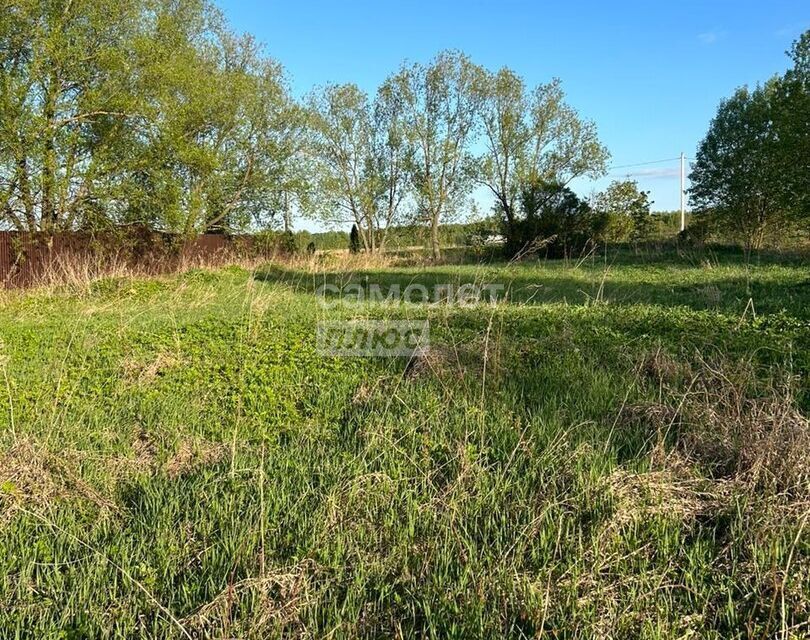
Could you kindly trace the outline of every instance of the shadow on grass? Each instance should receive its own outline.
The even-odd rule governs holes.
[[[493,295],[514,305],[537,305],[555,303],[583,305],[601,302],[616,305],[650,304],[665,307],[684,307],[696,310],[709,310],[740,316],[752,307],[757,314],[785,313],[801,320],[810,320],[810,270],[787,264],[783,271],[773,272],[766,267],[749,269],[704,268],[678,263],[657,262],[645,265],[584,265],[580,268],[568,267],[558,261],[519,265],[489,264],[347,271],[325,271],[316,273],[274,265],[259,271],[255,276],[257,280],[290,288],[298,293],[320,295],[334,299],[349,297],[370,301],[442,302],[448,299],[457,301],[462,285],[476,285],[483,301],[489,301]]]

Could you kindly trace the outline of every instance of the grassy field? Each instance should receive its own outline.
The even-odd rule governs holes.
[[[729,250],[688,256],[620,255],[577,263],[547,262],[515,265],[379,266],[324,261],[190,272],[156,280],[112,278],[79,285],[2,294],[0,330],[0,636],[34,638],[157,637],[435,637],[685,638],[806,637],[810,634],[810,271],[807,257],[758,256],[749,264]],[[330,358],[318,354],[315,337],[318,321],[354,318],[429,319],[431,347],[418,358]],[[377,304],[323,308],[314,293],[323,282],[382,287],[499,282],[506,295],[498,304]]]

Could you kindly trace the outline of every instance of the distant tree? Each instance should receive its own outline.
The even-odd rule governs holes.
[[[357,225],[355,223],[352,227],[349,238],[349,251],[354,254],[360,252],[361,248],[361,236]]]
[[[475,131],[476,119],[480,103],[480,93],[475,89],[482,71],[463,54],[446,51],[441,53],[427,65],[417,64],[403,68],[385,83],[401,102],[404,129],[413,147],[410,176],[416,202],[416,211],[430,226],[431,249],[434,260],[441,257],[439,226],[471,192],[474,161],[468,147]]]
[[[372,163],[379,193],[376,207],[379,250],[384,251],[388,232],[392,225],[402,222],[407,214],[404,210],[405,201],[411,193],[410,170],[413,165],[414,149],[408,134],[403,96],[392,83],[386,81],[379,89],[373,105],[373,118],[374,130]]]
[[[709,220],[716,226],[721,226],[725,232],[738,236],[749,250],[759,248],[768,229],[781,227],[786,221],[780,155],[780,142],[773,126],[775,97],[779,89],[779,79],[774,79],[752,91],[745,87],[738,89],[732,97],[722,102],[706,136],[699,146],[690,180],[692,185],[689,191],[696,217]]]
[[[518,202],[522,191],[536,192],[539,184],[567,185],[571,180],[584,175],[598,177],[604,173],[609,153],[599,141],[594,123],[581,119],[575,110],[565,103],[565,97],[558,80],[539,86],[529,93],[522,78],[506,67],[495,73],[484,72],[477,87],[481,97],[481,118],[486,151],[480,159],[479,182],[487,187],[495,197],[497,207],[503,217],[505,232],[509,241],[507,247],[515,250],[518,244],[515,238],[520,208]]]
[[[649,192],[639,190],[637,181],[613,181],[605,191],[595,197],[594,209],[604,218],[601,224],[603,228],[602,234],[607,240],[622,241],[630,239],[636,242],[647,239],[652,231],[653,220],[650,211],[652,203],[649,199]]]

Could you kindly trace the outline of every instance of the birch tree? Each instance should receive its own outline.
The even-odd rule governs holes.
[[[404,67],[387,82],[402,102],[404,123],[413,147],[410,176],[418,213],[430,226],[432,256],[437,261],[441,256],[439,225],[469,196],[472,186],[474,159],[470,151],[470,145],[474,137],[481,94],[475,89],[482,70],[461,53],[447,51],[441,53],[427,65],[417,64]]]
[[[317,171],[318,192],[324,197],[318,214],[329,222],[349,221],[357,227],[363,250],[373,252],[383,250],[388,229],[398,218],[405,197],[409,153],[401,114],[402,108],[397,95],[383,87],[374,103],[355,84],[329,85],[308,99],[312,118],[312,152]]]
[[[97,205],[98,180],[108,169],[96,162],[96,151],[113,139],[136,113],[136,98],[130,90],[128,63],[131,57],[131,45],[139,29],[140,8],[137,4],[104,0],[77,0],[58,2],[39,0],[8,0],[4,5],[0,28],[0,209],[5,223],[21,231],[51,231],[70,227],[90,215]]]

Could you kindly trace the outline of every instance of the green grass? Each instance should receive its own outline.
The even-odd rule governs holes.
[[[254,272],[235,267],[152,280],[107,279],[86,286],[7,294],[0,312],[0,637],[534,637],[544,632],[560,638],[803,637],[810,633],[810,501],[806,456],[810,399],[810,268],[802,256],[761,258],[746,266],[737,253],[725,251],[690,257],[621,254],[574,263],[492,264],[350,270],[341,266],[268,265]],[[424,367],[406,376],[406,359],[325,358],[316,351],[315,332],[319,320],[356,317],[430,319],[432,347]],[[503,283],[509,295],[497,306],[403,305],[393,303],[323,310],[313,293],[322,282],[381,285]]]

